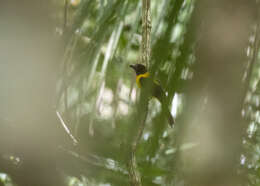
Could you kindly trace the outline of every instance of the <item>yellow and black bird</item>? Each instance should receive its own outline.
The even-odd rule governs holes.
[[[174,119],[171,114],[167,106],[166,101],[166,95],[161,86],[158,82],[152,80],[149,73],[144,65],[140,64],[139,64],[130,65],[130,67],[134,69],[136,73],[136,82],[139,88],[145,87],[147,85],[151,86],[151,95],[159,100],[162,106],[162,109],[168,119],[169,125],[172,127],[174,123]]]

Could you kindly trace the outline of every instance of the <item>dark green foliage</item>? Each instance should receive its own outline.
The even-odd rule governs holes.
[[[135,105],[136,100],[128,99],[134,96],[130,93],[137,90],[135,83],[133,71],[128,68],[129,64],[137,63],[139,56],[140,36],[141,32],[140,1],[109,1],[109,3],[103,4],[97,1],[86,1],[82,2],[72,15],[74,15],[71,26],[72,30],[72,37],[78,37],[78,41],[74,47],[73,56],[68,63],[69,79],[66,80],[69,87],[73,87],[79,95],[72,107],[69,104],[67,108],[60,107],[61,110],[68,109],[68,113],[75,113],[70,115],[70,122],[78,122],[76,129],[80,142],[79,153],[83,156],[86,147],[86,152],[104,158],[109,158],[119,163],[126,168],[127,158],[130,152],[130,145],[137,134],[139,124],[142,119],[141,115],[144,111],[141,105]],[[190,2],[183,5],[183,0],[177,1],[166,0],[162,2],[152,2],[152,13],[152,19],[157,20],[153,22],[153,29],[164,27],[163,31],[157,30],[152,31],[158,35],[152,38],[153,42],[152,49],[151,72],[157,74],[157,78],[162,84],[165,91],[171,91],[168,98],[170,107],[172,98],[176,89],[172,90],[172,85],[176,84],[180,85],[180,76],[187,61],[183,60],[177,61],[176,57],[173,53],[184,49],[181,56],[192,55],[192,50],[182,47],[183,39],[187,24],[192,11],[185,15],[187,19],[179,18],[181,12],[190,10],[194,3]],[[172,147],[170,141],[174,140],[174,136],[170,135],[173,131],[167,127],[167,120],[165,120],[164,115],[158,112],[158,103],[149,106],[148,116],[144,133],[150,135],[146,141],[142,138],[137,150],[137,160],[142,176],[142,181],[144,185],[156,185],[156,179],[162,179],[157,183],[163,184],[165,175],[171,175],[171,179],[174,179],[174,174],[170,173],[173,167],[166,164],[172,156],[166,155],[165,151]],[[88,179],[93,178],[102,182],[109,182],[113,185],[118,185],[117,181],[109,174],[104,172],[110,171],[105,169],[95,172],[99,175],[102,174],[102,177],[96,175],[92,172],[93,176],[85,175]],[[174,41],[172,41],[172,36],[177,23],[183,25]],[[103,112],[102,107],[112,110],[108,118],[102,117]],[[105,94],[109,97],[108,103],[100,98]],[[122,104],[127,110],[127,115],[122,115]],[[84,44],[81,37],[87,37],[90,41]],[[81,30],[78,36],[73,35],[75,30]],[[173,6],[167,6],[166,12],[163,8],[169,3]],[[174,80],[170,79],[173,75],[177,76]],[[63,91],[68,91],[68,100],[70,96],[69,89]],[[83,105],[88,105],[89,109],[84,108]],[[87,113],[83,115],[79,115],[76,113]],[[164,14],[160,15],[160,11],[164,11]],[[116,36],[116,32],[121,35]],[[162,135],[166,132],[167,136]],[[120,26],[123,22],[124,26]],[[113,44],[113,40],[117,42]]]

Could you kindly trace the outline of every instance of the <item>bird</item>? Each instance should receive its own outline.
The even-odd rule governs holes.
[[[138,87],[142,89],[143,87],[147,87],[147,85],[149,85],[151,89],[151,96],[156,98],[161,103],[162,109],[168,119],[168,124],[169,122],[170,127],[174,127],[173,126],[175,122],[173,116],[172,116],[166,103],[166,97],[167,99],[165,92],[162,87],[157,81],[151,79],[150,74],[147,69],[145,65],[137,63],[129,66],[130,67],[135,71],[136,75],[136,83]]]

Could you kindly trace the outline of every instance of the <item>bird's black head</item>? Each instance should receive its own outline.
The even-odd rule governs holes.
[[[141,64],[133,64],[135,65],[130,65],[130,67],[134,69],[136,73],[136,75],[143,74],[147,72],[147,70],[145,66]]]

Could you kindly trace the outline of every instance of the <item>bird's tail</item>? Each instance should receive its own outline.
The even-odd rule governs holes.
[[[167,105],[165,99],[166,101],[166,97],[165,96],[161,96],[163,97],[160,97],[159,101],[160,101],[162,105],[162,109],[165,114],[166,118],[167,117],[169,125],[171,126],[169,127],[173,127],[173,126],[175,122],[175,121],[169,109],[166,105]]]
[[[168,108],[166,114],[167,114],[168,122],[171,128],[172,126],[173,128],[173,126],[175,122],[175,121],[170,111],[169,110]]]

